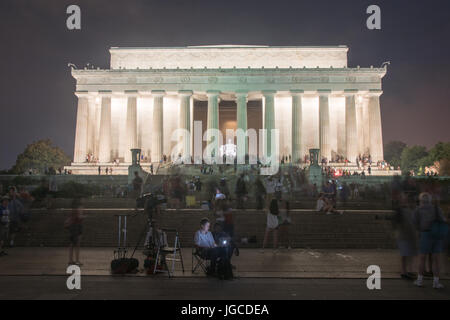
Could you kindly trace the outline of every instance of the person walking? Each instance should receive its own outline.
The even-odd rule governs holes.
[[[8,240],[9,226],[10,219],[9,214],[8,204],[9,202],[9,198],[10,197],[6,196],[2,198],[0,206],[0,256],[3,256],[7,255],[6,251],[4,250],[5,246],[5,244]]]
[[[266,189],[263,183],[259,177],[258,175],[256,182],[255,183],[255,190],[256,206],[257,210],[262,210],[264,207],[264,198],[266,195]]]
[[[417,280],[413,283],[417,286],[422,287],[423,285],[423,277],[425,269],[425,263],[426,255],[431,254],[432,256],[433,282],[432,286],[436,289],[440,289],[444,287],[439,281],[440,267],[439,255],[443,252],[443,241],[439,234],[435,234],[435,224],[445,223],[445,219],[441,209],[437,205],[433,207],[431,196],[429,193],[424,192],[419,195],[419,205],[414,214],[414,222],[420,234],[419,243],[419,267]]]
[[[15,243],[14,243],[16,235],[21,229],[21,217],[23,213],[24,208],[22,203],[19,199],[16,187],[13,186],[9,188],[9,199],[8,208],[10,216],[10,224],[9,233],[10,247],[13,247]]]
[[[69,246],[69,260],[68,265],[75,265],[82,266],[82,263],[80,261],[80,250],[81,236],[83,231],[83,227],[82,223],[84,218],[81,211],[82,207],[81,200],[76,197],[72,202],[72,210],[70,216],[65,220],[64,226],[69,232],[70,245]],[[75,254],[75,261],[74,258],[74,252]]]
[[[266,188],[265,186],[266,192],[266,206],[269,207],[272,200],[273,199],[275,198],[275,181],[273,176],[269,176],[266,180]]]
[[[138,171],[136,171],[135,170],[134,175],[135,176],[132,182],[133,188],[133,196],[137,198],[138,197],[139,197],[142,192],[143,180],[139,175]]]
[[[399,198],[398,207],[394,209],[396,210],[393,221],[393,225],[396,235],[398,248],[400,252],[401,260],[401,277],[405,279],[412,279],[416,277],[411,271],[410,273],[411,268],[414,264],[414,259],[417,255],[416,234],[413,223],[413,212],[409,206],[408,197],[405,193],[400,193]]]
[[[292,222],[290,214],[290,206],[289,201],[285,200],[278,202],[283,206],[281,207],[279,217],[278,215],[280,234],[280,242],[286,244],[286,248],[289,250],[291,249],[290,228]]]
[[[279,212],[278,201],[277,199],[272,199],[270,203],[268,213],[267,211],[266,229],[262,247],[261,252],[262,253],[264,253],[264,250],[267,244],[269,237],[272,232],[273,235],[273,247],[275,251],[276,252],[278,245],[278,229],[279,225],[278,216]]]
[[[241,174],[236,183],[236,188],[235,192],[237,200],[237,209],[244,209],[244,198],[246,197],[247,193],[246,182],[245,184],[244,176],[245,175]]]

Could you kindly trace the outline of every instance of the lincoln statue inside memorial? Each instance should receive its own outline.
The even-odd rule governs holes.
[[[114,167],[114,174],[126,174],[131,161],[130,149],[141,148],[141,165],[146,171],[151,163],[158,164],[163,160],[175,162],[179,156],[185,164],[198,161],[209,140],[204,136],[207,129],[219,129],[224,138],[217,141],[222,156],[233,157],[240,152],[255,159],[268,151],[260,145],[261,129],[278,129],[277,147],[280,160],[302,166],[309,160],[309,149],[320,149],[319,161],[325,160],[329,163],[344,161],[348,168],[356,167],[357,158],[365,154],[375,163],[383,160],[383,149],[380,101],[382,90],[382,79],[386,73],[386,67],[347,67],[347,46],[300,47],[236,46],[231,45],[160,48],[110,48],[111,60],[109,69],[79,69],[72,67],[72,75],[75,79],[78,102],[74,158],[69,170],[74,174],[96,174],[99,166]],[[234,138],[227,138],[227,129],[256,132],[256,145],[249,139],[241,151]],[[179,128],[191,133],[179,143],[180,138],[174,133]]]

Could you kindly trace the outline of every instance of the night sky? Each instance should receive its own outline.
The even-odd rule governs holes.
[[[88,0],[84,1],[48,0],[0,0],[0,53],[1,69],[0,98],[1,114],[0,137],[1,146],[0,169],[9,169],[29,142],[49,137],[71,157],[73,153],[76,113],[75,82],[66,63],[71,62],[82,68],[88,62],[103,69],[109,66],[109,46],[175,46],[221,44],[250,44],[283,46],[310,45],[345,45],[349,47],[349,66],[376,67],[389,60],[391,64],[383,81],[384,93],[381,97],[383,141],[401,140],[409,144],[432,145],[438,141],[450,141],[449,121],[450,117],[450,0],[421,1],[391,0],[386,1],[344,0],[249,1],[219,0],[196,1],[152,0]],[[66,9],[71,3],[81,6],[82,31],[69,31],[66,27]],[[381,7],[382,30],[368,30],[366,26],[366,7],[374,3]]]

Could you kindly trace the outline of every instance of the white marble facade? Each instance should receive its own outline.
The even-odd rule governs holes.
[[[149,161],[159,161],[164,153],[168,156],[178,141],[172,141],[172,134],[178,127],[193,131],[194,107],[196,100],[207,102],[207,121],[203,124],[204,128],[218,128],[220,101],[236,101],[236,122],[238,128],[249,129],[247,121],[247,102],[255,100],[260,101],[262,128],[278,128],[280,133],[279,140],[280,155],[291,155],[293,163],[303,159],[310,148],[320,148],[322,156],[330,160],[336,155],[344,156],[353,163],[359,154],[370,154],[374,162],[383,159],[380,99],[385,68],[351,68],[347,66],[347,46],[325,47],[216,46],[215,46],[176,48],[111,48],[111,69],[72,69],[72,74],[76,81],[76,95],[78,99],[74,161],[73,165],[85,163],[87,155],[91,155],[101,165],[107,165],[117,159],[123,163],[131,162],[129,149],[138,147]],[[180,149],[185,157],[193,156],[193,136],[190,141],[185,142]]]

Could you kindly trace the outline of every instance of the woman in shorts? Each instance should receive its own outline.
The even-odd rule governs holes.
[[[272,199],[270,203],[266,221],[266,229],[262,248],[261,252],[263,253],[269,238],[271,232],[273,235],[273,244],[274,250],[276,250],[278,245],[278,229],[279,225],[278,216],[279,212],[278,201],[276,198]]]

